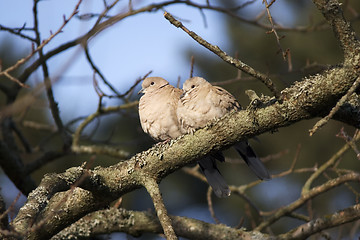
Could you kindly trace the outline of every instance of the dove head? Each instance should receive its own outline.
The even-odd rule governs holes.
[[[149,78],[145,78],[142,84],[142,89],[138,92],[140,93],[144,93],[154,91],[159,89],[169,84],[166,80],[160,77],[147,77]]]
[[[209,82],[207,82],[204,78],[198,77],[192,77],[184,82],[183,86],[183,90],[186,92],[196,91],[196,89],[202,88],[207,86],[209,85],[211,86]]]

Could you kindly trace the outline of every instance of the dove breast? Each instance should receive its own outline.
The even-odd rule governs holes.
[[[144,131],[157,141],[162,141],[170,139],[174,139],[181,135],[176,114],[176,109],[183,90],[171,86],[165,79],[158,77],[147,77],[142,84],[142,91],[145,94],[140,98],[139,105],[139,113],[141,126]]]

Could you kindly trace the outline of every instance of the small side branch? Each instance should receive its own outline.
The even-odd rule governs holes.
[[[326,162],[317,169],[307,180],[302,189],[302,196],[310,191],[311,185],[315,179],[321,175],[327,169],[335,164],[336,160],[338,159],[350,148],[351,144],[349,143],[347,143]],[[352,144],[353,143],[360,139],[360,134],[357,134],[356,137],[351,140]]]
[[[320,194],[347,182],[355,181],[360,182],[360,175],[355,173],[351,173],[344,175],[334,179],[332,179],[321,185],[310,190],[310,191],[303,195],[299,199],[288,205],[280,209],[271,217],[265,221],[261,223],[258,227],[255,228],[255,230],[260,231],[269,226],[280,218],[297,209],[307,202],[309,200],[319,195]]]
[[[75,16],[82,1],[83,0],[79,0],[73,11],[69,17],[64,19],[63,23],[60,27],[55,33],[51,34],[51,36],[45,40],[35,49],[27,56],[26,57],[19,60],[15,64],[8,68],[3,71],[0,71],[0,76],[3,75],[7,76],[9,78],[13,81],[14,81],[22,87],[26,87],[28,85],[23,84],[22,81],[20,81],[14,78],[10,75],[10,72],[13,71],[23,64],[27,62],[34,54],[40,51],[45,46],[57,35],[62,32],[63,29],[71,19]]]
[[[164,17],[172,24],[176,27],[181,29],[201,45],[208,49],[214,53],[222,59],[229,64],[234,66],[244,72],[262,81],[269,89],[274,95],[278,99],[280,99],[280,94],[270,78],[264,74],[257,71],[248,65],[239,60],[228,55],[217,46],[211,44],[202,38],[194,32],[187,29],[181,22],[177,20],[169,13],[165,11]]]
[[[305,239],[309,237],[315,233],[317,233],[323,230],[335,227],[346,223],[356,221],[354,220],[360,219],[360,204],[357,204],[343,210],[337,212],[331,215],[327,215],[313,220],[300,226],[285,234],[279,236],[279,239]]]
[[[162,198],[160,190],[156,180],[151,177],[147,176],[143,176],[143,184],[146,189],[150,195],[153,201],[156,212],[159,219],[165,235],[167,240],[176,240],[178,239],[172,226],[172,222],[168,214]]]
[[[103,81],[112,91],[114,93],[117,95],[121,95],[120,94],[111,84],[105,77],[101,72],[100,70],[95,64],[91,57],[88,47],[87,43],[84,47],[85,54],[87,59],[89,63],[93,69],[100,77]]]
[[[104,154],[108,154],[112,156],[118,157],[123,159],[126,158],[130,155],[128,152],[110,147],[106,146],[103,147],[94,145],[95,146],[88,146],[80,145],[79,141],[80,143],[81,134],[87,125],[89,124],[95,119],[100,116],[100,115],[119,111],[123,109],[130,108],[136,106],[138,103],[138,101],[134,101],[129,103],[114,107],[110,107],[102,109],[88,116],[79,126],[76,130],[73,136],[72,148],[72,152],[73,151],[77,153],[89,153]]]
[[[270,4],[266,1],[268,0],[263,0],[264,5],[265,3],[266,10],[268,17],[269,22],[271,26],[271,31],[270,29],[269,33],[274,33],[278,46],[282,53],[283,60],[286,61],[287,56],[288,52],[289,51],[284,51],[280,43],[281,38],[278,34],[276,29],[275,26],[272,16],[270,12],[270,6],[276,1],[272,0]]]
[[[325,1],[321,0],[313,0],[314,4],[323,15],[332,28],[335,36],[337,38],[344,53],[345,62],[352,61],[358,58],[354,58],[355,54],[360,54],[354,49],[359,49],[360,43],[356,35],[356,33],[351,26],[350,22],[345,19],[344,14],[342,8],[342,4],[337,0],[329,0]],[[357,64],[357,62],[354,63]]]
[[[349,89],[345,95],[337,102],[334,108],[332,108],[328,115],[317,122],[311,130],[309,131],[311,136],[320,128],[326,124],[336,113],[340,108],[348,99],[356,90],[359,87],[360,83],[360,77],[358,77],[351,87]]]

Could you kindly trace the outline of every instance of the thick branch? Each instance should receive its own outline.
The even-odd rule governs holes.
[[[162,234],[162,228],[160,223],[155,215],[148,212],[132,211],[121,209],[112,209],[100,210],[89,214],[84,217],[52,238],[51,240],[70,239],[81,239],[111,232],[124,232],[138,238],[144,233]],[[230,239],[238,239],[236,240],[245,239],[249,240],[256,239],[271,239],[267,234],[246,232],[240,229],[231,228],[225,225],[207,223],[202,221],[185,217],[171,216],[174,229],[177,235],[189,239],[209,240]]]
[[[352,60],[354,59],[354,55],[359,55],[359,48],[360,44],[358,39],[350,24],[344,17],[340,2],[336,0],[312,0],[316,6],[322,13],[327,21],[331,26],[336,37],[339,41],[342,49],[344,53],[344,57],[345,61]]]

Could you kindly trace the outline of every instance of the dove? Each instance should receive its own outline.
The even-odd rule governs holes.
[[[147,77],[142,84],[142,88],[138,93],[144,93],[139,102],[139,113],[141,126],[145,133],[149,134],[155,141],[164,141],[177,138],[178,136],[182,135],[179,126],[176,113],[178,102],[183,91],[170,85],[166,80],[160,77]]]
[[[140,98],[139,105],[139,113],[141,126],[145,133],[149,134],[155,141],[167,141],[171,139],[174,139],[184,134],[182,134],[176,113],[177,112],[178,102],[183,91],[170,85],[166,80],[160,77],[147,77],[142,84],[142,89],[138,92],[145,94]],[[230,195],[230,190],[220,172],[216,166],[216,158],[220,161],[224,161],[224,157],[221,152],[208,155],[199,160],[197,160],[209,184],[212,188],[217,197],[226,197]]]
[[[226,114],[232,111],[237,111],[241,109],[241,107],[234,96],[224,89],[220,87],[212,85],[203,78],[199,77],[192,77],[184,82],[183,87],[183,93],[178,103],[177,111],[177,115],[180,126],[180,129],[183,134],[188,133],[192,133],[196,130],[204,127],[211,122],[222,117]],[[237,143],[233,146],[249,167],[260,180],[270,180],[271,178],[269,172],[250,146],[246,140]]]

